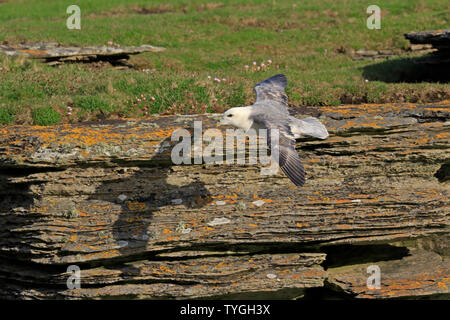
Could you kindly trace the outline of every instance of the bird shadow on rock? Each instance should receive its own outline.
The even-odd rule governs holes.
[[[19,184],[11,182],[11,178],[18,176],[16,170],[7,169],[9,170],[0,170],[0,212],[2,217],[2,221],[0,225],[0,234],[2,235],[0,244],[1,248],[1,259],[5,262],[9,259],[13,259],[31,254],[32,250],[31,246],[22,245],[19,251],[16,249],[18,241],[14,241],[17,237],[14,230],[18,225],[24,228],[32,225],[37,216],[28,213],[33,204],[33,195],[29,188],[29,184]],[[26,176],[25,174],[20,176]]]
[[[159,235],[162,231],[152,224],[156,211],[159,215],[171,206],[183,206],[175,212],[185,209],[200,208],[207,205],[210,195],[205,186],[204,182],[194,177],[190,182],[184,184],[180,182],[185,177],[176,177],[177,173],[173,169],[173,164],[170,157],[170,149],[167,155],[167,148],[171,149],[167,138],[159,145],[164,146],[165,152],[158,152],[153,158],[142,163],[124,164],[114,169],[117,174],[117,178],[105,180],[95,191],[90,200],[110,201],[118,215],[112,226],[112,235],[115,249],[119,250],[119,258],[115,258],[111,266],[104,266],[113,269],[117,269],[118,264],[125,277],[131,278],[140,274],[140,269],[129,264],[122,266],[123,263],[155,258],[156,253],[151,251],[148,247],[149,243]],[[179,226],[170,231],[176,233],[183,233],[183,226]]]
[[[361,67],[364,78],[371,81],[379,81],[389,83],[404,83],[433,82],[448,83],[450,80],[450,62],[438,62],[432,54],[419,57],[397,58],[391,59]]]
[[[437,178],[440,183],[450,181],[450,158],[449,158],[445,160],[445,161],[437,171],[435,172],[434,177]]]

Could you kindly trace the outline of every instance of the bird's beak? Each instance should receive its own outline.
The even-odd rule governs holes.
[[[226,120],[224,117],[222,117],[219,122],[219,125],[225,125],[226,123],[225,119]]]

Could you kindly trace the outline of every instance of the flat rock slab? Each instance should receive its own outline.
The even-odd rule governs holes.
[[[424,57],[424,58],[415,62],[419,63],[432,64],[432,65],[441,64],[450,64],[450,28],[445,30],[423,31],[419,32],[415,32],[407,33],[404,35],[406,39],[410,40],[411,44],[416,45],[424,45],[426,44],[431,45],[437,50]]]
[[[418,32],[414,32],[406,33],[405,36],[406,39],[410,40],[411,43],[416,44],[430,44],[437,48],[443,48],[450,49],[450,28],[445,30],[424,31]]]
[[[410,248],[408,255],[401,259],[390,261],[379,261],[379,262],[348,266],[339,268],[329,269],[327,281],[341,290],[358,298],[387,298],[412,297],[441,294],[446,294],[450,292],[450,258],[441,256],[437,253],[416,248]],[[374,271],[368,271],[368,267],[376,265],[380,271],[380,288],[374,287],[372,282],[367,285],[368,276]]]
[[[325,259],[325,254],[304,253],[300,254],[247,255],[243,254],[216,257],[222,252],[190,252],[195,254],[191,259],[181,260],[177,259],[173,260],[173,256],[160,256],[157,261],[144,260],[134,262],[87,269],[83,268],[82,275],[83,288],[71,290],[67,289],[53,290],[45,290],[45,285],[64,286],[70,273],[37,272],[30,268],[26,269],[22,266],[11,264],[1,264],[0,269],[3,274],[15,274],[14,278],[32,285],[39,283],[43,284],[44,290],[25,290],[12,286],[0,289],[0,296],[5,292],[32,297],[38,295],[39,298],[55,298],[55,294],[60,298],[84,298],[121,297],[126,296],[130,298],[194,298],[223,295],[244,292],[272,292],[287,288],[292,289],[299,289],[323,286],[326,273],[320,265]]]
[[[404,55],[406,53],[412,52],[416,54],[426,54],[431,53],[437,50],[430,44],[411,44],[408,51],[403,50],[399,49],[393,49],[371,50],[367,50],[363,49],[355,51],[352,51],[352,56],[354,60],[370,60],[383,59],[387,59]]]
[[[57,43],[48,43],[18,44],[6,44],[0,45],[0,53],[6,54],[8,56],[14,56],[21,55],[39,59],[44,59],[48,61],[90,60],[103,60],[101,59],[110,60],[128,58],[129,56],[145,52],[160,52],[165,50],[165,48],[148,45],[143,45],[138,47],[128,46],[121,47],[115,46],[100,46],[78,47],[67,47],[61,46]]]

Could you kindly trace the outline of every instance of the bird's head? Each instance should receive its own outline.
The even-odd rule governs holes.
[[[236,107],[228,110],[224,113],[222,118],[220,122],[220,125],[231,125],[235,127],[240,128],[244,130],[248,130],[252,123],[249,119],[250,111],[249,107]]]

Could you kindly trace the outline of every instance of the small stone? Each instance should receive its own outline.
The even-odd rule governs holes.
[[[262,200],[258,200],[251,203],[253,203],[253,204],[259,207],[265,204],[266,203]]]
[[[181,233],[183,234],[187,234],[191,232],[193,230],[190,228],[187,228],[183,229]]]
[[[227,203],[224,201],[216,201],[215,204],[221,206],[221,205],[225,205]]]
[[[138,240],[148,240],[149,238],[150,237],[146,234],[139,234],[141,235],[136,235],[132,236],[133,239]]]
[[[121,248],[128,246],[128,242],[123,240],[121,240],[117,242],[117,245]]]
[[[181,199],[172,199],[171,202],[176,205],[179,205],[183,203],[183,200]]]
[[[231,222],[231,220],[227,218],[223,217],[221,218],[215,218],[210,222],[206,224],[210,226],[215,226],[220,225],[227,224]]]
[[[378,53],[381,55],[394,55],[394,52],[391,50],[378,50]]]
[[[270,273],[266,275],[267,278],[271,279],[275,279],[278,277],[274,274]]]
[[[123,194],[119,195],[117,198],[117,202],[119,203],[123,203],[127,198],[127,196]]]
[[[356,51],[357,56],[358,55],[365,56],[375,56],[379,53],[377,51],[373,50],[365,50],[364,49]]]

